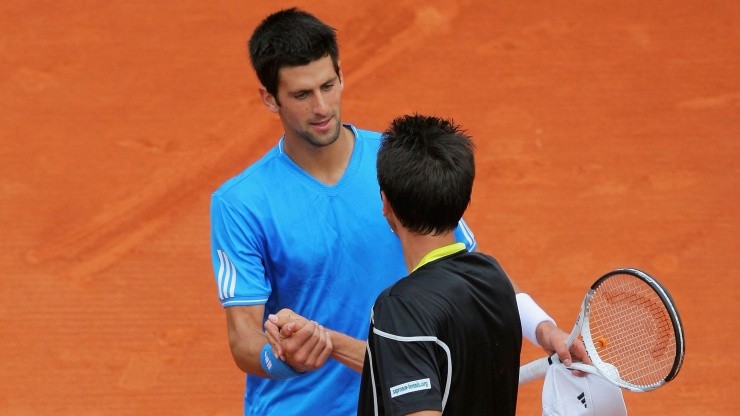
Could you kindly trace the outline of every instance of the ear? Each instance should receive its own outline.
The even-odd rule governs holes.
[[[344,87],[344,83],[345,79],[343,73],[341,65],[341,62],[338,62],[338,67],[339,69],[338,74],[340,82],[340,92],[343,91]]]
[[[259,93],[262,101],[265,106],[269,111],[274,113],[278,113],[280,108],[275,97],[267,91],[265,87],[261,86],[259,89]]]
[[[382,192],[381,190],[380,195],[382,202],[382,210],[383,216],[388,217],[389,213],[392,212],[392,208],[391,208],[383,191]]]
[[[383,214],[393,233],[397,234],[397,227],[395,214],[384,193],[381,190],[381,194],[382,206]]]

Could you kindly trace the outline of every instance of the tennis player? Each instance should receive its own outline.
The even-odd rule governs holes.
[[[344,85],[335,30],[310,14],[297,9],[285,9],[269,15],[256,28],[249,41],[250,60],[260,82],[259,94],[266,109],[280,118],[284,133],[262,158],[218,188],[211,197],[211,254],[218,298],[225,311],[230,351],[237,366],[247,374],[244,415],[271,415],[304,414],[340,415],[355,414],[368,329],[368,314],[378,293],[407,274],[400,243],[383,218],[375,165],[381,134],[341,122],[341,95]],[[571,358],[565,343],[566,335],[530,300],[518,305],[530,312],[521,314],[530,329],[523,331],[549,351],[557,350],[563,359]],[[286,337],[271,347],[263,331],[263,322],[283,308],[289,308],[312,320],[292,315]],[[462,220],[455,231],[456,239],[472,251],[477,246],[473,235]]]
[[[377,172],[386,220],[401,242],[409,275],[382,292],[373,306],[358,406],[358,415],[515,415],[522,335],[514,288],[495,259],[485,254],[468,252],[463,244],[455,243],[453,230],[469,204],[475,172],[473,143],[468,136],[450,121],[434,117],[416,115],[397,118],[384,134],[377,161]]]

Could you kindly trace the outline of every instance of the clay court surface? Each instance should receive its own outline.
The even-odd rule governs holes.
[[[450,116],[467,128],[477,141],[477,180],[467,217],[480,244],[569,331],[585,289],[601,274],[622,265],[649,270],[670,289],[687,329],[687,357],[677,380],[649,394],[624,393],[630,415],[729,415],[740,409],[737,342],[740,215],[740,3],[736,1],[513,2],[417,0],[348,2],[320,1],[300,3],[339,30],[345,79],[343,119],[362,127],[380,130],[396,115],[412,112]],[[211,191],[274,145],[281,133],[280,122],[257,101],[257,82],[249,67],[244,44],[254,26],[269,12],[293,2],[155,1],[116,2],[10,0],[0,3],[0,271],[0,415],[240,415],[244,379],[231,359],[210,265],[208,208]],[[541,382],[521,388],[518,415],[539,415]],[[527,344],[522,360],[536,358],[541,352]]]

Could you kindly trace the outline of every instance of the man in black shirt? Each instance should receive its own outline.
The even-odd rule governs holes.
[[[470,138],[450,120],[414,115],[397,118],[384,134],[376,163],[384,214],[390,226],[400,239],[409,275],[381,293],[373,307],[358,406],[358,415],[515,415],[522,334],[514,288],[495,259],[485,254],[468,252],[462,244],[456,243],[452,232],[469,204],[474,176],[474,147]]]

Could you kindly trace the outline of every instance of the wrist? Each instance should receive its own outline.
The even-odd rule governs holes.
[[[260,362],[263,369],[272,379],[286,379],[298,376],[304,373],[295,370],[291,366],[274,355],[270,344],[266,343],[260,353]]]
[[[522,335],[532,343],[537,346],[541,346],[538,340],[538,335],[547,327],[540,325],[544,322],[550,322],[555,326],[555,322],[527,293],[518,293],[516,296],[518,309],[522,327]]]
[[[544,338],[546,331],[553,329],[551,328],[556,328],[554,321],[550,320],[546,320],[537,324],[535,331],[535,338],[538,346],[543,346],[545,338]]]

